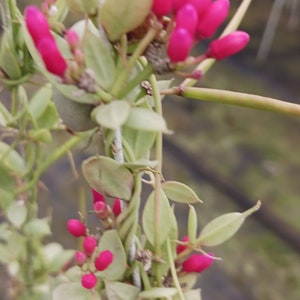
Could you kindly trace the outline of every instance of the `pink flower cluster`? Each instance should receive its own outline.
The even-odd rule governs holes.
[[[98,281],[98,279],[95,273],[98,271],[104,271],[110,266],[113,261],[114,256],[112,252],[108,250],[101,251],[100,253],[97,253],[98,242],[96,238],[92,235],[88,234],[86,227],[80,220],[74,219],[70,219],[67,223],[67,228],[70,234],[76,237],[83,237],[82,245],[83,251],[77,251],[74,256],[74,258],[78,266],[80,266],[84,273],[81,278],[81,282],[83,287],[87,289],[91,289],[95,287]]]
[[[46,67],[48,71],[60,77],[64,77],[65,72],[67,68],[67,64],[59,49],[58,48],[54,38],[51,33],[47,19],[43,13],[36,7],[31,5],[26,7],[25,14],[25,21],[28,31],[31,36],[36,48],[41,56]]]
[[[172,15],[175,23],[175,27],[170,36],[167,47],[167,55],[173,63],[182,62],[186,60],[194,43],[203,39],[207,39],[212,37],[228,15],[230,4],[229,0],[153,0],[152,11],[159,19],[166,15]],[[221,39],[213,41],[210,45],[206,57],[214,58],[218,60],[223,59],[240,51],[249,43],[249,36],[246,32],[236,31]]]
[[[186,273],[200,273],[211,266],[214,260],[214,255],[212,252],[205,254],[199,254],[197,253],[193,254],[183,261],[181,265],[181,271],[185,272]],[[187,244],[189,240],[188,236],[186,236],[181,239],[182,244],[178,244],[176,248],[176,253],[179,254],[186,250],[188,246],[187,245]]]

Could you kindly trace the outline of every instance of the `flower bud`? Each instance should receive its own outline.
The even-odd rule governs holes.
[[[75,256],[74,254],[74,258],[77,264],[78,265],[80,266],[84,264],[86,260],[86,255],[85,253],[80,251],[76,251]]]
[[[67,30],[64,37],[67,42],[69,46],[72,51],[78,47],[80,43],[80,39],[78,35],[74,30],[70,29],[68,30]]]
[[[176,253],[179,254],[188,248],[188,246],[187,245],[179,244],[178,244],[176,248]],[[189,237],[188,236],[184,236],[181,241],[183,242],[187,242],[189,241]]]
[[[108,218],[111,213],[111,209],[109,205],[106,204],[106,202],[98,201],[94,203],[94,210],[99,218],[102,219],[104,219]]]
[[[85,254],[89,256],[92,255],[92,254],[97,246],[97,239],[96,241],[95,237],[91,236],[86,236],[83,241],[83,247]]]
[[[47,37],[40,40],[37,45],[37,49],[39,52],[48,71],[58,76],[63,77],[65,72],[67,68],[67,64],[64,58],[60,52],[54,40],[48,37]]]
[[[174,12],[176,13],[186,2],[186,0],[172,0],[172,7]]]
[[[198,20],[198,15],[196,10],[194,6],[190,4],[186,4],[177,12],[176,19],[176,27],[179,28],[181,28],[180,27],[185,29],[188,30],[192,37],[194,34],[197,26]]]
[[[70,233],[74,236],[76,237],[85,236],[86,234],[86,226],[80,221],[76,219],[69,219],[67,223],[67,228]]]
[[[90,274],[86,274],[82,275],[81,279],[81,283],[83,287],[87,289],[91,289],[95,287],[97,283],[97,278],[94,273],[88,273]]]
[[[192,273],[194,272],[199,273],[205,270],[206,269],[213,263],[214,259],[214,254],[212,253],[208,253],[208,255],[200,254],[194,254],[192,255],[186,260],[182,263],[182,270],[188,273]]]
[[[186,0],[186,3],[189,4],[193,5],[196,10],[198,14],[198,16],[201,16],[206,10],[209,6],[211,4],[212,0]]]
[[[152,10],[153,12],[157,17],[161,17],[166,15],[171,12],[172,6],[172,0],[153,0],[152,6]]]
[[[108,268],[108,267],[113,261],[113,259],[114,257],[112,252],[108,250],[104,250],[106,251],[102,251],[97,258],[96,258],[94,263],[96,268],[98,271],[102,271]]]
[[[203,15],[199,20],[197,27],[197,32],[200,38],[209,38],[213,35],[220,25],[221,25],[228,15],[229,11],[230,4],[229,0],[217,0],[213,2],[212,2],[206,10]]]
[[[106,202],[106,201],[103,195],[95,190],[93,189],[92,188],[93,198],[93,203],[95,203],[100,201],[102,202]]]
[[[167,53],[169,57],[172,62],[178,62],[183,61],[188,57],[190,49],[192,48],[193,43],[193,39],[187,29],[181,28],[176,28],[172,33],[170,37],[167,49]]]
[[[54,40],[53,36],[51,34],[48,22],[46,17],[45,16],[36,6],[31,5],[26,7],[24,15],[25,15],[25,21],[27,29],[36,47],[37,47],[38,43],[44,38],[48,38]]]
[[[245,32],[241,31],[236,31],[234,32],[229,34],[219,39],[215,40],[210,43],[209,48],[207,52],[207,57],[214,58],[217,60],[221,60],[238,52],[245,48],[248,43],[250,39],[249,35]]]
[[[116,198],[113,205],[112,209],[113,213],[115,216],[116,217],[120,215],[122,211],[121,206],[121,200],[118,198]]]

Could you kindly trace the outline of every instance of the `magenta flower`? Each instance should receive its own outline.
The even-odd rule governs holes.
[[[81,278],[81,283],[84,288],[89,289],[93,289],[96,285],[98,280],[97,279],[97,278],[94,273],[90,273],[88,274],[84,274]]]
[[[153,13],[158,17],[161,17],[168,14],[171,11],[172,7],[172,0],[153,0],[152,9]]]
[[[101,202],[106,202],[106,201],[103,195],[95,190],[96,189],[92,189],[93,197],[93,203],[95,203],[100,201]]]
[[[195,32],[197,26],[198,20],[198,16],[197,12],[195,8],[192,4],[186,4],[178,10],[176,17],[176,27],[179,28],[183,28],[189,31],[192,37],[193,36]]]
[[[215,58],[217,60],[221,60],[238,52],[245,48],[248,43],[250,39],[249,35],[245,32],[241,31],[236,31],[234,32],[229,34],[223,37],[213,41],[210,43],[209,48],[207,52],[207,57]]]
[[[76,237],[85,236],[86,234],[86,226],[80,221],[76,219],[69,219],[67,223],[67,228],[70,233],[74,236]]]
[[[97,241],[95,237],[91,236],[86,236],[83,241],[83,247],[85,254],[89,256],[92,255],[92,254],[97,246]]]
[[[199,273],[205,270],[206,269],[213,263],[214,259],[214,254],[212,253],[208,253],[208,255],[200,254],[194,254],[192,255],[186,260],[182,263],[182,270],[188,273]]]
[[[97,258],[96,258],[94,263],[97,270],[99,271],[103,271],[108,268],[108,267],[113,261],[114,256],[112,252],[108,250],[104,250],[106,251],[102,251]]]

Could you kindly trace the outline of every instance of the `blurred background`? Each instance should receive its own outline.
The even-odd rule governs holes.
[[[164,175],[166,179],[182,181],[192,186],[204,202],[197,207],[199,222],[199,230],[210,220],[221,214],[233,211],[242,211],[255,204],[258,199],[262,201],[262,210],[248,218],[240,231],[228,242],[215,248],[207,249],[222,258],[200,276],[198,285],[203,290],[203,300],[300,300],[300,203],[300,119],[278,114],[176,97],[166,97],[164,101],[164,109],[169,128],[177,133],[165,138]],[[224,89],[273,97],[300,104],[300,26],[299,22],[300,10],[300,1],[296,0],[253,1],[240,29],[250,33],[251,41],[247,49],[231,58],[216,64],[199,83],[200,86]],[[65,229],[66,219],[77,216],[80,195],[84,194],[89,201],[91,195],[82,178],[74,178],[68,159],[63,159],[56,163],[42,178],[49,191],[41,191],[41,202],[45,210],[40,213],[46,213],[51,207],[53,218],[53,239],[62,243],[66,247],[76,247],[74,239],[70,237]],[[186,207],[177,205],[176,209],[181,221],[180,231],[183,236],[186,232]],[[75,162],[79,169],[80,163],[86,156],[81,148],[74,153]],[[241,1],[231,0],[232,15]],[[30,3],[39,1],[17,1],[21,8]],[[201,43],[196,51],[200,53],[205,51],[206,45]]]

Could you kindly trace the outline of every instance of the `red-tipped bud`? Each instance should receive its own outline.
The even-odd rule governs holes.
[[[65,39],[67,42],[71,50],[72,50],[76,49],[79,45],[80,43],[80,39],[78,35],[74,30],[70,29],[66,31],[65,35]]]
[[[102,271],[108,268],[108,267],[113,261],[113,259],[114,257],[112,252],[108,250],[104,250],[106,251],[102,251],[97,258],[96,258],[94,263],[96,268],[98,271]]]
[[[176,27],[179,28],[181,28],[180,27],[185,29],[188,30],[192,37],[194,34],[197,26],[198,20],[198,15],[196,10],[194,6],[190,4],[186,4],[177,12],[176,19]]]
[[[111,213],[111,209],[106,203],[101,201],[98,201],[94,203],[94,210],[99,218],[104,219],[108,217]]]
[[[188,3],[194,6],[199,16],[201,16],[206,10],[209,6],[211,4],[212,0],[186,0],[186,3]]]
[[[158,17],[161,17],[168,14],[172,9],[172,0],[153,0],[152,9],[153,13]]]
[[[40,40],[37,46],[37,48],[41,56],[48,71],[58,76],[63,77],[65,72],[67,68],[67,64],[64,58],[61,54],[54,40],[48,37],[41,40]]]
[[[97,278],[94,273],[90,273],[88,274],[84,274],[81,279],[81,283],[84,288],[88,289],[92,289],[96,286],[97,282]]]
[[[116,217],[120,215],[122,211],[121,206],[121,200],[118,198],[116,198],[113,205],[112,209],[113,213],[115,216]]]
[[[74,236],[76,237],[85,236],[86,234],[86,226],[80,221],[76,219],[69,219],[67,223],[67,228],[70,233]]]
[[[25,15],[25,20],[26,26],[33,40],[35,45],[37,46],[40,41],[44,38],[48,38],[54,40],[54,38],[52,37],[47,19],[45,16],[36,6],[31,5],[26,7],[24,15]]]
[[[179,254],[185,250],[186,250],[188,246],[183,244],[178,244],[176,248],[176,253]],[[189,241],[189,237],[188,236],[184,236],[181,241],[183,242],[187,242]]]
[[[80,251],[76,251],[75,255],[74,256],[75,262],[76,260],[77,265],[81,266],[82,265],[86,262],[86,254]]]
[[[197,32],[200,38],[210,38],[215,32],[218,28],[223,22],[226,18],[228,16],[230,4],[229,0],[217,0],[213,2],[212,2],[206,10],[202,17],[199,20],[197,27]]]
[[[192,255],[186,260],[182,263],[182,270],[188,273],[192,273],[194,272],[199,273],[205,270],[206,269],[213,263],[214,259],[214,254],[212,253],[208,253],[208,255],[194,254]]]
[[[93,254],[94,251],[97,246],[97,240],[92,236],[86,236],[84,239],[83,243],[83,247],[85,254],[89,256]]]
[[[172,33],[170,37],[167,49],[167,53],[169,57],[172,62],[177,62],[184,61],[188,56],[193,44],[193,39],[187,29],[181,28],[176,28]]]
[[[107,202],[106,201],[103,195],[95,190],[93,189],[92,188],[93,197],[93,201],[94,203],[99,201],[103,202]]]
[[[250,37],[246,32],[240,31],[236,31],[234,32],[229,34],[219,39],[215,40],[210,43],[209,48],[207,52],[207,57],[215,58],[217,60],[221,60],[234,54],[240,51],[245,48],[248,43],[250,39]]]

